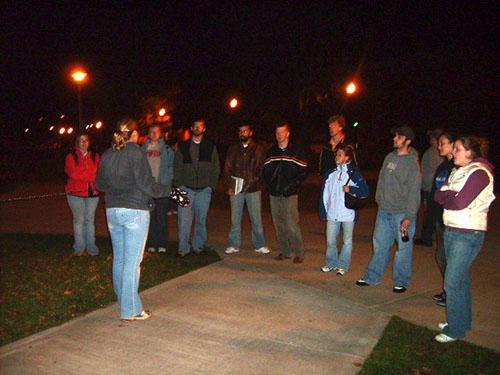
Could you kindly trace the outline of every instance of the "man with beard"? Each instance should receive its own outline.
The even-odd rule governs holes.
[[[401,126],[394,130],[393,144],[394,150],[386,156],[379,174],[376,192],[376,201],[378,205],[378,210],[373,237],[373,256],[369,264],[364,277],[355,282],[360,287],[379,284],[388,264],[392,245],[396,242],[398,246],[393,265],[393,293],[404,293],[410,284],[412,273],[412,256],[416,217],[420,203],[421,174],[418,159],[410,146],[415,138],[413,130],[407,126]]]
[[[265,149],[263,145],[253,140],[253,130],[250,124],[245,123],[238,128],[239,142],[231,145],[227,152],[224,169],[223,178],[226,191],[230,198],[231,214],[231,227],[229,235],[229,247],[225,250],[226,254],[233,254],[239,252],[241,244],[241,226],[244,206],[246,202],[250,218],[252,229],[252,241],[254,246],[255,252],[262,254],[267,254],[271,251],[267,248],[263,228],[261,214],[261,175],[265,154]]]
[[[187,192],[190,203],[187,207],[178,207],[178,221],[179,239],[178,256],[182,257],[190,253],[191,247],[195,254],[201,253],[207,240],[206,219],[211,200],[211,195],[217,184],[220,172],[219,158],[215,144],[205,136],[206,126],[204,119],[197,119],[191,127],[191,139],[181,144],[174,157],[174,179],[176,185]],[[193,220],[195,221],[194,234],[190,247],[189,241]]]

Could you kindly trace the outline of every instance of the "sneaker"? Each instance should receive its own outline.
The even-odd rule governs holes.
[[[327,266],[323,266],[321,269],[321,271],[326,273],[328,272],[332,272],[330,271],[335,270],[336,272],[337,268]]]
[[[437,294],[432,297],[435,301],[439,301],[445,299],[446,299],[446,295],[444,291],[441,291],[443,292]]]
[[[448,323],[446,322],[441,322],[443,323],[438,323],[438,327],[441,331],[442,330],[447,326],[448,326]]]
[[[370,286],[370,284],[368,284],[365,280],[361,279],[360,279],[356,281],[356,285],[362,287],[366,286]]]
[[[394,286],[393,288],[393,292],[396,293],[404,293],[407,289],[406,287],[402,286]]]
[[[262,254],[266,254],[270,253],[270,249],[265,246],[262,247],[258,249],[255,249],[255,252]]]
[[[156,250],[154,247],[149,247],[148,250],[148,252],[154,253]]]
[[[233,254],[239,252],[239,249],[232,246],[231,246],[227,248],[226,247],[225,253],[228,254]]]
[[[158,253],[166,253],[166,248],[161,247],[159,248],[158,249]]]
[[[147,311],[143,310],[140,314],[130,318],[123,318],[120,320],[125,321],[130,321],[128,322],[140,320],[145,320],[150,318],[152,314],[151,311]]]
[[[447,343],[452,342],[458,340],[455,338],[453,338],[443,333],[442,333],[435,336],[435,340],[441,343]]]
[[[337,275],[344,276],[346,272],[344,269],[339,268],[336,273]]]

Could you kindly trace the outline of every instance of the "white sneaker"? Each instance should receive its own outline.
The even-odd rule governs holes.
[[[453,338],[443,333],[442,333],[435,336],[435,340],[441,343],[447,343],[452,342],[458,340],[455,338]]]
[[[333,267],[323,266],[321,269],[321,271],[326,273],[327,272],[332,272],[330,271],[335,270],[337,269]]]
[[[239,249],[232,246],[228,247],[225,251],[226,254],[233,254],[239,252]]]
[[[149,247],[148,250],[148,252],[154,253],[156,250],[154,247]]]
[[[161,247],[159,248],[158,249],[158,253],[165,253],[166,252],[166,248]]]
[[[442,322],[444,323],[438,323],[438,327],[441,331],[442,330],[449,324],[446,322]]]
[[[336,274],[342,276],[344,276],[346,272],[344,269],[339,268],[335,271],[337,271]]]
[[[255,252],[263,254],[267,254],[270,253],[270,249],[265,246],[262,247],[258,249],[255,249]]]

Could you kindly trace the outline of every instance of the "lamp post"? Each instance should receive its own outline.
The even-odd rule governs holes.
[[[77,85],[78,99],[78,112],[79,120],[78,125],[79,132],[81,132],[83,127],[83,110],[82,93],[81,95],[82,88],[81,88],[83,84],[87,79],[87,74],[84,70],[80,69],[77,69],[72,72],[71,76],[74,81]]]

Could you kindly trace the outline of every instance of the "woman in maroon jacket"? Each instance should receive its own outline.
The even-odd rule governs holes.
[[[95,186],[95,182],[100,158],[98,154],[91,152],[89,148],[90,142],[88,134],[80,134],[76,136],[74,150],[66,156],[65,169],[68,179],[65,189],[67,196],[67,200],[73,214],[74,246],[73,244],[74,255],[80,256],[84,255],[85,249],[92,256],[98,255],[99,251],[95,243],[95,211],[97,207],[99,199],[98,192]]]

